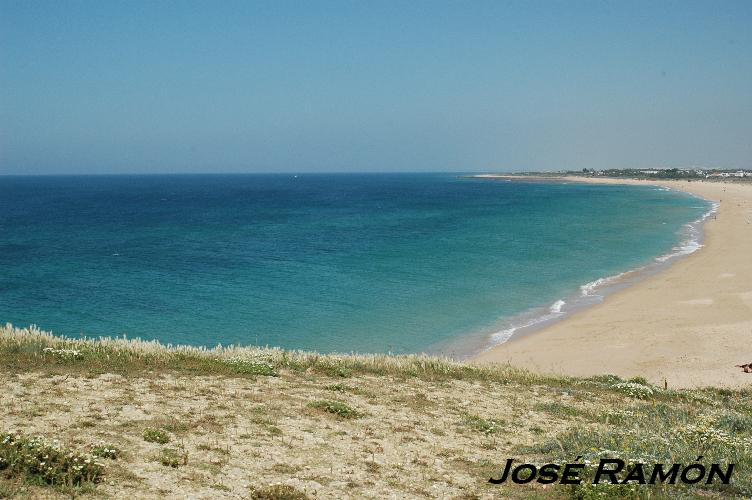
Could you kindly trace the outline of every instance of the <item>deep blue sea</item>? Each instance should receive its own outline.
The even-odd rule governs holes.
[[[0,177],[0,321],[22,326],[32,325],[64,335],[141,337],[171,343],[206,345],[249,344],[332,352],[442,352],[461,356],[504,337],[502,333],[536,311],[557,314],[577,297],[588,295],[586,284],[655,261],[655,257],[677,252],[691,237],[687,224],[702,217],[709,204],[683,193],[647,187],[486,180],[447,174],[223,175]]]

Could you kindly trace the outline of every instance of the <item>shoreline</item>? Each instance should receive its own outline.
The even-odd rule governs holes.
[[[470,362],[492,349],[508,341],[529,335],[533,335],[582,311],[602,303],[607,297],[616,292],[640,282],[661,272],[703,247],[703,227],[706,221],[716,213],[718,206],[717,202],[677,188],[670,188],[658,182],[650,183],[638,183],[643,187],[650,187],[662,191],[672,191],[684,194],[707,205],[707,210],[698,218],[688,222],[676,233],[680,238],[672,248],[663,253],[650,257],[635,266],[598,277],[588,282],[584,282],[572,289],[570,293],[564,294],[546,303],[507,317],[492,328],[487,328],[462,338],[462,347],[456,347],[461,341],[455,340],[441,344],[439,349],[425,351],[429,354],[447,356],[460,361]],[[483,174],[470,176],[467,178],[492,179],[509,182],[558,183],[572,183],[572,177],[500,175]],[[605,182],[600,183],[628,185],[630,183],[610,182],[610,178]],[[581,184],[589,183],[584,180]]]
[[[690,254],[672,258],[670,264],[656,269],[605,294],[602,302],[580,308],[561,318],[553,318],[536,328],[518,329],[505,342],[495,345],[472,357],[470,361],[477,363],[502,363],[539,372],[561,375],[587,376],[610,373],[625,377],[643,376],[657,384],[666,383],[673,387],[696,387],[712,385],[736,387],[752,383],[752,377],[735,366],[752,360],[752,349],[744,349],[752,333],[752,260],[743,256],[752,254],[752,185],[718,182],[597,178],[497,176],[487,175],[480,178],[495,179],[662,186],[685,192],[716,204],[713,213],[715,217],[707,217],[701,222],[703,246]],[[641,273],[639,267],[623,274]]]
[[[662,190],[669,190],[687,194],[709,205],[709,210],[703,216],[684,225],[687,234],[669,251],[653,257],[641,264],[610,275],[605,275],[579,286],[577,290],[552,302],[523,312],[512,317],[504,329],[486,335],[491,342],[460,359],[471,360],[511,339],[533,334],[564,320],[576,313],[602,303],[610,294],[640,282],[666,269],[675,263],[702,248],[704,231],[703,227],[708,218],[716,214],[718,207],[717,202],[677,188],[670,188],[657,182],[638,183],[642,186],[650,186]],[[571,177],[538,176],[534,177],[507,175],[491,175],[486,174],[472,177],[520,182],[536,182],[543,183],[552,182],[569,183],[573,181]],[[589,182],[591,183],[628,185],[631,183],[610,182],[610,178],[605,182]],[[581,180],[580,184],[588,184],[587,180]]]

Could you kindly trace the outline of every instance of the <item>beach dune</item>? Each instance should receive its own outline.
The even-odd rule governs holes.
[[[651,183],[685,191],[719,203],[718,212],[704,224],[704,246],[693,254],[677,261],[664,271],[608,296],[603,303],[579,312],[538,332],[518,336],[475,357],[477,363],[506,363],[540,372],[581,376],[611,373],[624,377],[643,376],[654,383],[675,388],[711,386],[733,387],[752,385],[752,376],[736,366],[752,362],[752,185],[734,183],[670,181],[648,181],[584,178],[585,182],[641,184]]]

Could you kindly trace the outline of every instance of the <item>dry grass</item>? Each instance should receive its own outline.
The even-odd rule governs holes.
[[[90,489],[76,491],[84,496],[194,498],[389,498],[483,498],[516,497],[565,498],[593,493],[540,485],[491,485],[486,482],[509,456],[542,464],[550,460],[571,461],[578,455],[594,456],[609,449],[628,459],[691,461],[702,452],[716,460],[732,459],[740,462],[733,485],[724,489],[697,486],[635,490],[628,494],[646,496],[742,496],[751,494],[749,439],[752,432],[752,394],[747,390],[667,391],[614,378],[581,379],[544,377],[503,367],[484,368],[423,356],[325,356],[313,353],[247,348],[207,349],[163,346],[153,342],[115,340],[87,341],[61,339],[35,329],[8,328],[0,329],[0,407],[9,409],[0,416],[0,431],[60,440],[66,448],[89,453],[97,446],[117,450],[115,459],[103,459],[103,479]],[[34,483],[0,470],[0,496],[69,496],[70,492]],[[144,440],[155,429],[169,437],[169,444]]]
[[[486,380],[504,383],[514,380],[539,381],[558,379],[536,375],[509,367],[480,367],[443,358],[421,355],[392,356],[380,354],[322,354],[304,351],[289,351],[273,348],[222,346],[214,348],[164,345],[156,341],[120,338],[74,339],[59,337],[32,326],[28,328],[16,328],[9,324],[0,328],[1,357],[12,368],[33,366],[50,370],[63,367],[68,374],[81,368],[90,373],[111,373],[128,374],[134,372],[176,370],[188,373],[219,375],[276,376],[279,369],[310,372],[337,378],[349,377],[355,374],[370,374],[420,378],[425,380],[458,379]]]

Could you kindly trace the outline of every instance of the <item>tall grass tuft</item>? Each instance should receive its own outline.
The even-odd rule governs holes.
[[[309,371],[337,378],[349,377],[361,374],[386,375],[398,377],[415,377],[429,381],[454,379],[485,380],[505,384],[512,382],[529,384],[562,379],[558,377],[547,377],[506,366],[475,366],[445,358],[422,355],[348,354],[322,354],[314,352],[290,351],[274,348],[219,346],[212,348],[197,346],[163,344],[157,341],[108,337],[75,339],[54,335],[33,325],[27,328],[19,328],[7,324],[0,328],[0,360],[11,366],[51,369],[62,365],[68,371],[78,368],[85,371],[124,373],[165,370],[177,370],[200,374],[216,374],[246,376],[277,376],[280,370]]]

